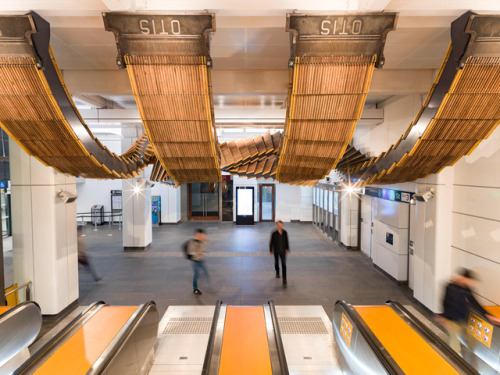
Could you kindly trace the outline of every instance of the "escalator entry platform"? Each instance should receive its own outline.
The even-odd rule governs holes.
[[[241,375],[250,374],[341,374],[335,355],[332,324],[321,306],[276,306],[269,304],[254,306],[229,306],[222,304],[217,308],[213,306],[170,306],[160,322],[158,338],[155,349],[155,359],[149,375],[170,374],[237,374]],[[284,358],[279,359],[280,349],[280,340]],[[277,321],[279,330],[277,335],[274,329]],[[275,321],[273,322],[273,307]]]

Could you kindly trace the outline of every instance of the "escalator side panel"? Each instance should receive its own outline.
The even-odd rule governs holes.
[[[383,345],[405,373],[409,375],[432,374],[457,374],[457,371],[416,332],[405,322],[388,306],[356,306],[355,309]]]
[[[228,306],[227,308],[221,357],[219,371],[219,375],[252,375],[256,374],[263,375],[272,375],[271,364],[264,312],[263,306],[250,307]]]
[[[46,361],[33,373],[39,375],[50,375],[67,374],[70,368],[73,375],[85,375],[123,326],[137,309],[137,306],[105,306],[98,311],[86,324],[77,331]]]
[[[342,307],[338,303],[335,307],[333,315],[333,328],[337,351],[337,357],[342,368],[343,374],[357,374],[370,375],[387,374],[386,370],[374,353],[356,325],[354,324],[344,312]],[[349,327],[351,330],[349,333]]]

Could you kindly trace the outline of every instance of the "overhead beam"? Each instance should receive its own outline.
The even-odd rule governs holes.
[[[286,94],[288,85],[289,69],[275,70],[216,70],[216,60],[215,67],[212,73],[213,90],[215,95],[220,94]],[[125,70],[63,70],[63,76],[67,86],[72,95],[88,94],[103,95],[133,95],[128,76]],[[432,84],[435,72],[431,69],[414,69],[410,70],[384,69],[374,70],[372,82],[370,86],[369,94],[399,95],[422,94],[427,93]]]

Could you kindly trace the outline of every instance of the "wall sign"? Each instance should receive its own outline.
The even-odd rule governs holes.
[[[415,193],[396,190],[379,188],[371,187],[365,187],[365,194],[370,196],[388,200],[400,202],[405,203],[410,203],[411,199],[413,198]]]
[[[5,189],[3,188],[7,188],[7,182],[3,181],[0,181],[0,188]]]
[[[351,322],[349,320],[345,315],[343,312],[342,315],[340,327],[340,332],[345,342],[347,343],[348,347],[350,347],[352,335],[352,331],[353,327]]]
[[[492,325],[484,320],[480,318],[476,315],[470,312],[469,318],[468,329],[468,333],[483,344],[490,348],[493,330],[494,329]]]

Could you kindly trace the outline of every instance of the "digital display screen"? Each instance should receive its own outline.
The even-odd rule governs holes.
[[[238,189],[237,192],[238,196],[237,207],[237,215],[242,216],[253,216],[253,189]]]

